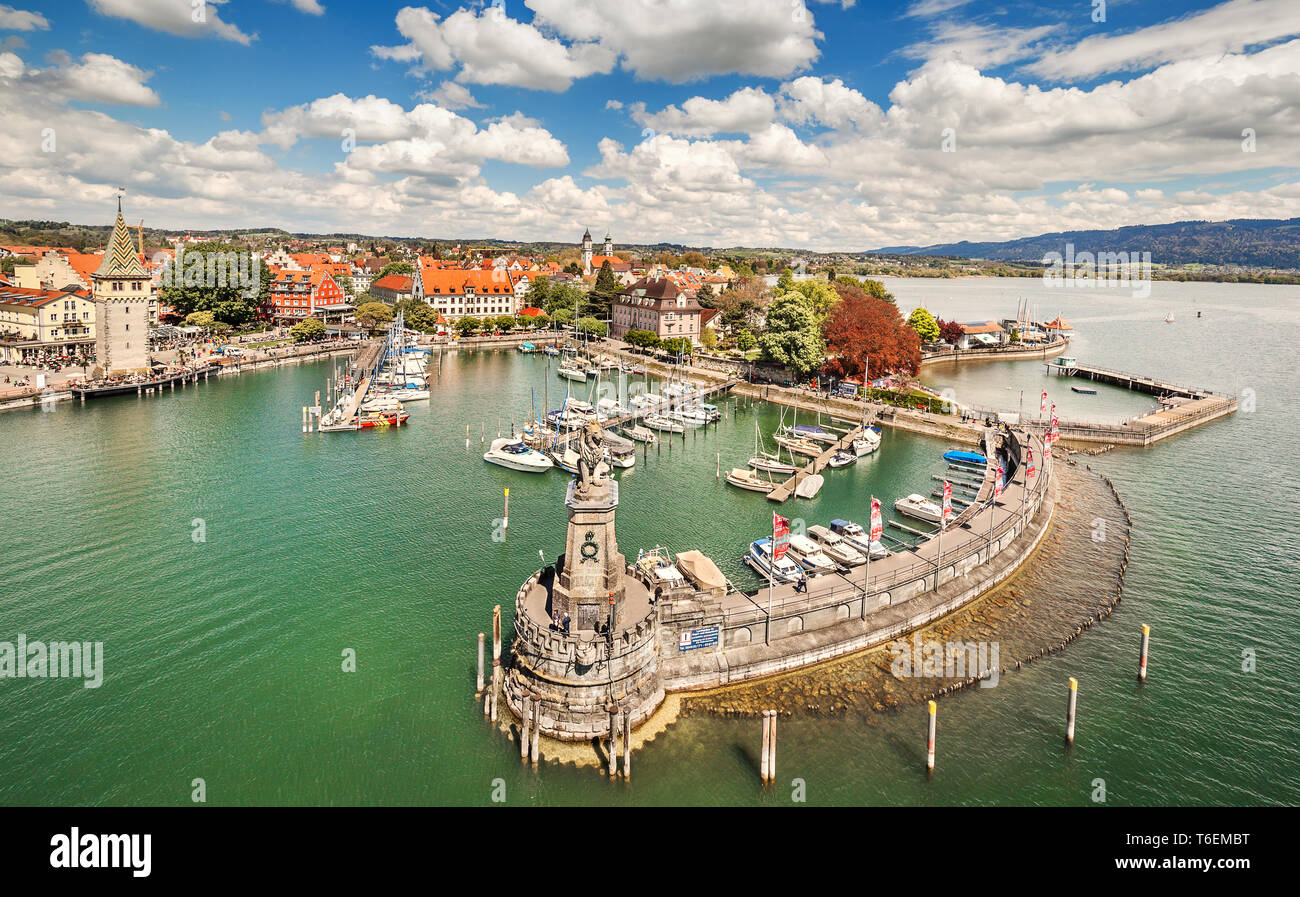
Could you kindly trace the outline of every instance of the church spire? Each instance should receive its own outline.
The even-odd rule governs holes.
[[[101,265],[93,272],[94,276],[105,277],[147,277],[148,275],[140,261],[137,251],[126,226],[121,208],[121,197],[118,196],[118,211],[114,228]]]

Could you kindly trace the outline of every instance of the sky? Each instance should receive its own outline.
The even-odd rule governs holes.
[[[345,0],[0,0],[0,217],[109,224],[120,186],[127,220],[166,229],[279,227],[294,232],[350,232],[430,238],[578,241],[585,227],[620,242],[858,251],[889,246],[1009,239],[1047,232],[1202,219],[1300,216],[1300,0],[1065,0],[993,3],[952,0],[498,0],[411,5]]]

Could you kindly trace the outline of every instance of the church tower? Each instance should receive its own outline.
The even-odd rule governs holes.
[[[148,311],[151,288],[151,277],[142,264],[124,221],[119,197],[117,219],[101,265],[91,274],[93,298],[95,307],[96,364],[107,376],[149,370],[150,360],[148,349],[149,317]]]
[[[584,275],[590,275],[592,272],[592,237],[588,228],[586,229],[582,239],[582,266]]]
[[[613,244],[612,237],[608,231],[604,238],[603,255],[607,257],[613,256]]]

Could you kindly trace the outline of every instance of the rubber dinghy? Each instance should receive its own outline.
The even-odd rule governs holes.
[[[978,452],[964,451],[955,450],[944,453],[943,458],[948,461],[954,462],[983,465],[987,464],[987,460],[986,456]]]

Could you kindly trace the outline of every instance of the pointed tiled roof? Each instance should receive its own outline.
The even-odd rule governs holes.
[[[109,277],[129,277],[134,276],[149,277],[137,254],[137,247],[133,242],[124,221],[119,199],[118,214],[112,235],[104,254],[103,261],[94,272],[94,276]]]

